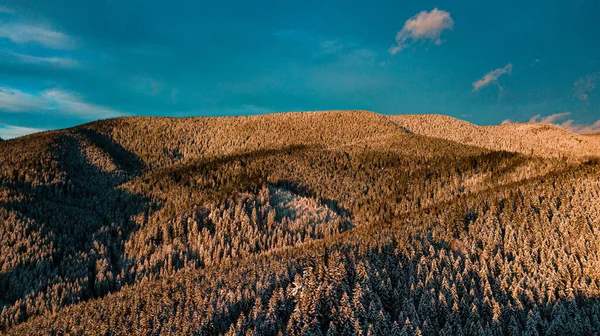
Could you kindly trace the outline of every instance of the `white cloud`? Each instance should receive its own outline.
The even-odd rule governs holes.
[[[55,49],[70,49],[74,47],[74,43],[71,37],[63,33],[45,27],[21,24],[5,24],[0,26],[0,38],[8,39],[15,43],[21,44],[30,43],[34,43]]]
[[[4,124],[0,124],[0,138],[5,140],[14,138],[19,137],[30,134],[45,131],[44,129],[24,127],[15,126],[11,125]]]
[[[596,121],[595,123],[586,125],[587,124],[577,124],[572,120],[568,120],[563,123],[559,125],[559,126],[575,133],[584,134],[595,133],[600,132],[600,120]]]
[[[441,36],[444,31],[453,29],[454,25],[454,21],[451,17],[449,12],[435,8],[431,12],[423,11],[406,21],[402,30],[397,33],[396,38],[396,45],[390,48],[389,52],[393,55],[399,52],[405,48],[410,44],[419,40],[431,40],[437,45],[442,44]]]
[[[41,97],[6,87],[0,87],[0,111],[11,112],[18,112],[42,110],[46,109],[48,106],[47,102]]]
[[[12,88],[0,87],[0,111],[13,112],[56,112],[64,114],[72,115],[87,119],[97,119],[124,116],[124,113],[113,109],[85,102],[79,95],[66,91],[58,89],[47,90],[37,94],[27,93]]]
[[[579,100],[585,101],[589,98],[588,94],[596,89],[596,85],[599,80],[600,82],[600,71],[588,75],[578,80],[574,83],[574,89],[575,95]]]
[[[533,117],[529,120],[530,122],[546,124],[553,124],[557,121],[566,118],[564,117],[568,117],[572,114],[569,112],[564,112],[562,113],[558,113],[543,117],[539,114]]]
[[[50,104],[52,110],[56,110],[62,113],[90,118],[107,118],[123,116],[126,115],[119,111],[106,107],[84,102],[77,94],[57,89],[53,89],[42,92],[42,97],[52,104]]]
[[[55,67],[64,68],[78,68],[80,65],[78,61],[71,58],[65,57],[42,57],[23,54],[11,52],[7,53],[20,62],[23,63],[39,65],[47,65]]]
[[[496,83],[499,77],[505,74],[511,74],[513,67],[511,63],[508,63],[505,67],[496,69],[487,73],[484,77],[473,83],[473,91],[477,91],[486,86],[492,83]]]
[[[555,125],[575,133],[582,134],[593,133],[600,132],[600,120],[599,120],[592,124],[577,124],[574,120],[570,119],[560,122],[562,120],[571,116],[571,112],[564,112],[562,113],[558,113],[543,117],[539,114],[531,118],[530,122]]]

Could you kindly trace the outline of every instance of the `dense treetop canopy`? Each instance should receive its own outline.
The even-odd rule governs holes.
[[[594,136],[580,136],[550,127],[522,124],[482,127],[439,116],[388,117],[364,111],[337,111],[223,118],[120,118],[4,141],[0,149],[0,334],[81,334],[366,335],[593,334],[600,331],[600,149],[594,146]]]

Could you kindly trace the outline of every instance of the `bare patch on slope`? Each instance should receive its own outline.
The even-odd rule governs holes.
[[[347,220],[326,205],[320,204],[313,198],[303,197],[283,188],[269,187],[270,200],[273,207],[276,209],[277,219],[281,221],[284,218],[293,223],[297,223],[303,226],[308,225],[314,227],[318,225],[328,225],[333,223],[335,227],[340,225]]]

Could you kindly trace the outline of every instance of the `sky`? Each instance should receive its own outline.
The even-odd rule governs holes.
[[[557,124],[579,133],[600,132],[600,2],[595,0],[516,0],[392,1],[326,0],[286,1],[264,0],[249,1],[65,0],[0,0],[0,137],[7,139],[43,130],[63,128],[99,119],[136,115],[181,117],[186,116],[246,115],[290,111],[333,110],[368,110],[385,114],[441,113],[482,125],[527,121]]]

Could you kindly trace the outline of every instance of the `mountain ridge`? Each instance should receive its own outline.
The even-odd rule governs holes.
[[[286,112],[251,116],[185,117],[178,118],[164,117],[123,117],[97,121],[53,132],[59,132],[89,128],[108,132],[119,124],[123,127],[130,127],[129,133],[137,133],[136,124],[153,123],[165,133],[168,127],[177,128],[179,134],[169,134],[183,142],[182,135],[190,137],[192,132],[203,132],[212,139],[219,138],[237,148],[261,148],[260,142],[275,144],[268,136],[280,132],[285,133],[284,128],[289,128],[288,132],[294,132],[298,134],[308,133],[303,139],[288,138],[288,143],[322,143],[329,140],[331,145],[339,144],[339,135],[345,131],[359,132],[371,126],[381,127],[377,135],[371,127],[370,136],[381,136],[396,131],[385,127],[386,119],[402,131],[449,140],[493,150],[501,150],[552,157],[584,158],[588,156],[600,156],[600,143],[594,137],[598,134],[579,135],[554,125],[531,123],[532,122],[481,126],[456,118],[440,114],[423,114],[385,115],[362,110]],[[353,125],[349,129],[341,130],[327,139],[316,139],[321,136],[314,131],[326,124],[332,131],[331,125],[342,125],[350,121]],[[256,137],[252,129],[278,127],[271,132],[263,133],[257,143],[247,143],[250,137]],[[220,132],[219,128],[225,129],[233,134]],[[243,134],[247,139],[239,138],[238,134]]]
[[[496,125],[480,126],[458,119],[442,115],[397,115],[389,117],[404,128],[415,133],[459,142],[465,144],[477,146],[494,150],[503,150],[547,157],[565,157],[579,159],[600,155],[600,142],[593,138],[587,136],[576,134],[554,125],[531,123],[511,123]]]

